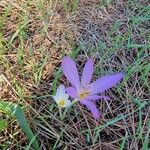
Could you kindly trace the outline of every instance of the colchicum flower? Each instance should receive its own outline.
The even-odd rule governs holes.
[[[53,96],[54,99],[60,108],[65,108],[70,106],[71,105],[71,101],[69,99],[68,101],[69,95],[65,92],[65,88],[64,85],[60,85],[58,88],[55,96]]]
[[[103,77],[96,80],[95,82],[91,83],[90,84],[93,72],[93,67],[94,63],[92,59],[88,59],[83,70],[82,76],[81,79],[81,83],[79,77],[79,76],[75,62],[69,57],[64,57],[64,58],[62,61],[62,66],[63,72],[65,75],[68,81],[71,83],[72,87],[70,87],[66,88],[67,93],[73,98],[75,99],[75,98],[79,99],[79,102],[87,107],[92,113],[95,119],[99,119],[100,117],[100,113],[97,108],[95,102],[95,100],[98,100],[102,98],[107,98],[104,96],[99,96],[98,94],[110,88],[115,85],[123,78],[123,74],[122,73],[118,73],[113,75],[107,75]]]

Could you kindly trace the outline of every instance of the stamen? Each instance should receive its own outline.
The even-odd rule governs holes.
[[[66,100],[62,99],[58,102],[58,104],[60,107],[64,107],[65,103],[65,101]]]
[[[89,91],[85,90],[86,91],[81,91],[83,92],[79,93],[79,97],[81,100],[86,98],[89,94]]]

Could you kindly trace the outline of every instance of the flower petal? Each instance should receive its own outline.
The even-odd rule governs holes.
[[[81,102],[80,100],[81,104],[86,105],[87,108],[91,111],[93,116],[95,119],[99,119],[100,117],[100,113],[97,108],[95,103],[89,100],[82,100]]]
[[[67,93],[63,95],[62,94],[62,98],[68,100],[69,96]]]
[[[71,101],[69,100],[67,100],[64,106],[66,108],[70,106],[71,105]]]
[[[55,103],[59,103],[62,99],[66,101],[68,100],[69,96],[66,92],[65,90],[65,86],[63,85],[59,85],[59,87],[57,89],[56,93],[53,97],[53,99],[57,102]]]
[[[58,91],[60,95],[64,95],[65,93],[65,87],[62,83],[60,86],[59,84]]]
[[[57,95],[54,95],[53,98],[56,102],[57,99]]]
[[[81,84],[85,87],[90,83],[93,73],[93,65],[94,63],[92,59],[88,59],[88,61],[87,61],[83,70],[81,81]]]
[[[79,77],[75,62],[69,57],[64,57],[64,59],[62,61],[62,66],[63,72],[65,75],[68,81],[77,89],[81,86],[80,85]]]
[[[85,99],[92,100],[99,100],[103,99],[105,100],[109,100],[111,99],[107,96],[103,96],[95,95],[90,95]]]
[[[73,98],[77,98],[77,90],[73,87],[67,87],[66,90],[67,94],[71,97]]]
[[[108,75],[98,79],[90,85],[91,87],[91,89],[90,89],[92,93],[93,94],[97,94],[106,90],[117,84],[123,77],[123,74],[121,73],[117,73],[119,74],[112,75]]]
[[[68,95],[65,93],[65,86],[63,85],[59,85],[58,89],[57,87],[56,95],[54,96],[53,97],[55,101],[57,101],[61,98],[69,99],[65,97]]]

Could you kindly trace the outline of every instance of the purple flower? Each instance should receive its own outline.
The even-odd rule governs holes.
[[[64,57],[64,59],[62,61],[62,66],[63,72],[65,75],[68,81],[71,83],[72,87],[70,87],[66,88],[67,93],[73,98],[75,98],[79,99],[80,103],[86,106],[92,113],[95,119],[99,119],[100,117],[100,113],[97,108],[95,102],[95,100],[98,100],[102,98],[108,98],[104,96],[99,96],[98,94],[110,88],[115,85],[123,78],[123,74],[122,73],[118,73],[113,75],[107,75],[103,77],[98,79],[92,83],[90,83],[91,81],[92,76],[93,72],[93,65],[94,63],[92,59],[88,59],[83,70],[82,76],[81,79],[81,83],[79,77],[79,76],[75,62],[69,57]]]

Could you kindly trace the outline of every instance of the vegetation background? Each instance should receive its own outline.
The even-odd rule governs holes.
[[[148,0],[0,0],[0,149],[5,150],[34,149],[49,150],[53,149],[64,150],[138,150],[146,150],[150,149],[150,89],[149,85],[150,81],[150,66],[149,62],[150,38],[150,4]],[[93,58],[95,62],[95,70],[93,80],[103,75],[110,74],[114,72],[125,72],[125,78],[119,85],[104,93],[112,99],[108,103],[100,100],[97,104],[103,113],[102,117],[99,121],[95,121],[89,111],[85,108],[77,104],[73,105],[67,112],[63,111],[65,115],[61,121],[58,109],[52,97],[60,83],[67,85],[66,80],[62,75],[60,67],[61,58],[65,55],[70,55],[78,64],[79,71],[82,71],[83,66],[89,56]],[[16,104],[21,107],[16,109]],[[32,130],[30,130],[28,124]]]

